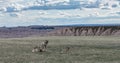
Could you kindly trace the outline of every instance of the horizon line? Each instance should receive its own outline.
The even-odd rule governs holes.
[[[60,27],[64,26],[62,27],[67,26],[120,26],[120,24],[69,24],[65,25],[26,25],[16,26],[0,26],[1,27],[23,27],[36,26],[54,26],[59,27],[60,26]]]

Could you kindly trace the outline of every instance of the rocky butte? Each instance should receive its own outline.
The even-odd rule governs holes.
[[[36,25],[32,26],[27,26],[11,27],[0,27],[0,37],[3,38],[7,38],[22,37],[37,36],[119,36],[120,34],[120,25],[94,25],[90,26],[92,25],[86,25],[88,26],[83,25],[77,26],[79,25],[67,26],[43,26]]]

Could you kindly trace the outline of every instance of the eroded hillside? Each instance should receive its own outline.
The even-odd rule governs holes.
[[[50,34],[57,35],[62,35],[65,36],[63,35],[68,36],[102,36],[115,35],[120,35],[120,26],[86,26],[82,27],[64,27],[60,29],[52,31]]]
[[[21,37],[36,36],[108,36],[112,35],[113,37],[113,35],[118,36],[120,35],[120,26],[27,26],[25,27],[1,27],[0,30],[0,37],[4,38],[15,37]]]

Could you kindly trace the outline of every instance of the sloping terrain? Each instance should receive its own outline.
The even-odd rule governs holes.
[[[82,27],[64,27],[61,29],[56,30],[53,32],[49,34],[59,35],[72,36],[103,36],[116,35],[120,35],[120,26],[84,26]]]
[[[21,37],[36,36],[108,36],[113,35],[117,36],[120,35],[120,26],[28,26],[24,27],[1,27],[0,30],[0,37],[3,38],[8,38],[17,37]]]

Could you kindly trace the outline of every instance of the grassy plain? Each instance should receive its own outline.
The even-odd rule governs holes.
[[[35,37],[17,38],[1,38],[0,41],[0,63],[120,63],[120,37],[116,36],[75,36],[50,36],[46,37]],[[49,40],[48,49],[47,47],[47,52],[32,53],[31,51],[33,47],[38,45],[44,40]],[[61,53],[61,49],[62,50],[66,47],[70,47],[70,51],[66,53],[66,52]]]

